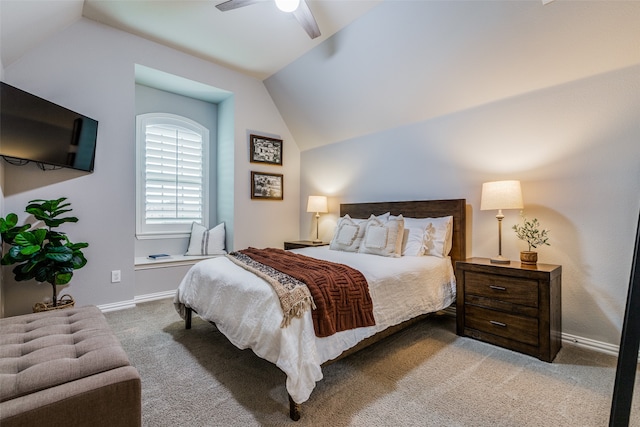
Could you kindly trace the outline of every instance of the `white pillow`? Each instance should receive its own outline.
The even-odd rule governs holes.
[[[404,217],[404,229],[402,245],[402,256],[422,256],[425,252],[425,236],[426,230],[431,224],[431,218],[418,218]]]
[[[351,246],[355,241],[358,235],[359,227],[355,224],[344,222],[338,229],[336,233],[336,242],[341,245],[347,246]]]
[[[185,255],[221,255],[226,253],[225,249],[225,230],[224,223],[219,224],[210,230],[200,224],[194,222],[192,225],[190,240],[188,249]]]
[[[402,250],[402,240],[404,228],[404,220],[401,214],[399,216],[391,218],[388,221],[384,222],[377,218],[373,218],[369,220],[366,226],[364,236],[358,252],[390,257],[400,257]]]
[[[386,213],[374,217],[383,222],[389,221],[388,220],[392,217],[389,211]],[[372,215],[373,217],[373,214]]]
[[[340,219],[336,227],[336,230],[330,244],[330,249],[349,252],[357,252],[363,238],[366,226],[369,220],[357,219],[353,219],[347,214]],[[375,217],[372,215],[370,219]]]
[[[424,240],[425,250],[424,255],[429,255],[439,257],[447,257],[452,247],[452,240],[453,216],[446,216],[448,217],[429,218],[431,225],[427,227]]]

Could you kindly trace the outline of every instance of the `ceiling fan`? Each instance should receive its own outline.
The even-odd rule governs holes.
[[[280,10],[293,13],[295,18],[305,30],[311,39],[318,37],[321,35],[319,28],[309,7],[305,0],[275,0],[276,4]],[[216,8],[223,12],[251,5],[265,0],[228,0],[216,5]]]

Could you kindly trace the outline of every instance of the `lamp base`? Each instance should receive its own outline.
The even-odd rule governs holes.
[[[316,239],[312,240],[312,243],[322,243],[323,241],[319,239]]]
[[[501,255],[499,255],[490,259],[490,262],[496,264],[509,264],[511,261],[507,258],[506,258]]]

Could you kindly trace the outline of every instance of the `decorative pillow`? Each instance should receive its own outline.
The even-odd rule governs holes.
[[[336,227],[336,231],[333,238],[330,243],[330,249],[349,252],[357,252],[365,232],[366,226],[369,220],[353,219],[348,214],[340,219]],[[375,217],[372,215],[370,219]]]
[[[364,245],[360,245],[363,247],[373,249],[383,249],[386,247],[388,238],[389,231],[387,227],[386,227],[381,224],[374,223],[370,223],[367,227],[365,232],[364,241]]]
[[[224,223],[219,224],[212,229],[208,230],[200,224],[194,222],[192,225],[190,240],[188,249],[185,255],[221,255],[226,253],[225,249],[225,230]]]
[[[388,221],[391,217],[391,216],[390,212],[386,212],[388,213],[385,213],[374,217],[383,222],[384,222]],[[373,217],[373,214],[372,215]]]
[[[404,220],[401,214],[399,216],[390,218],[388,221],[384,222],[377,218],[373,218],[369,220],[366,226],[364,236],[358,252],[390,257],[400,257],[402,250],[402,240],[404,228]]]
[[[422,256],[425,252],[425,236],[426,230],[431,224],[431,218],[418,218],[404,217],[404,229],[402,245],[402,256]]]
[[[358,235],[359,228],[356,224],[352,224],[345,222],[337,229],[336,235],[336,242],[341,245],[347,246],[351,246],[354,242]]]
[[[425,250],[424,255],[429,255],[439,257],[447,257],[452,247],[452,240],[453,216],[446,216],[448,217],[429,218],[431,225],[427,227],[424,240]]]

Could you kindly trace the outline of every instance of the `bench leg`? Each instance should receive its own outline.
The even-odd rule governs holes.
[[[192,317],[192,309],[189,307],[185,307],[185,329],[191,329]]]
[[[300,411],[300,404],[294,402],[290,395],[288,395],[289,396],[290,412],[290,417],[293,421],[297,421],[299,420],[301,416]]]

